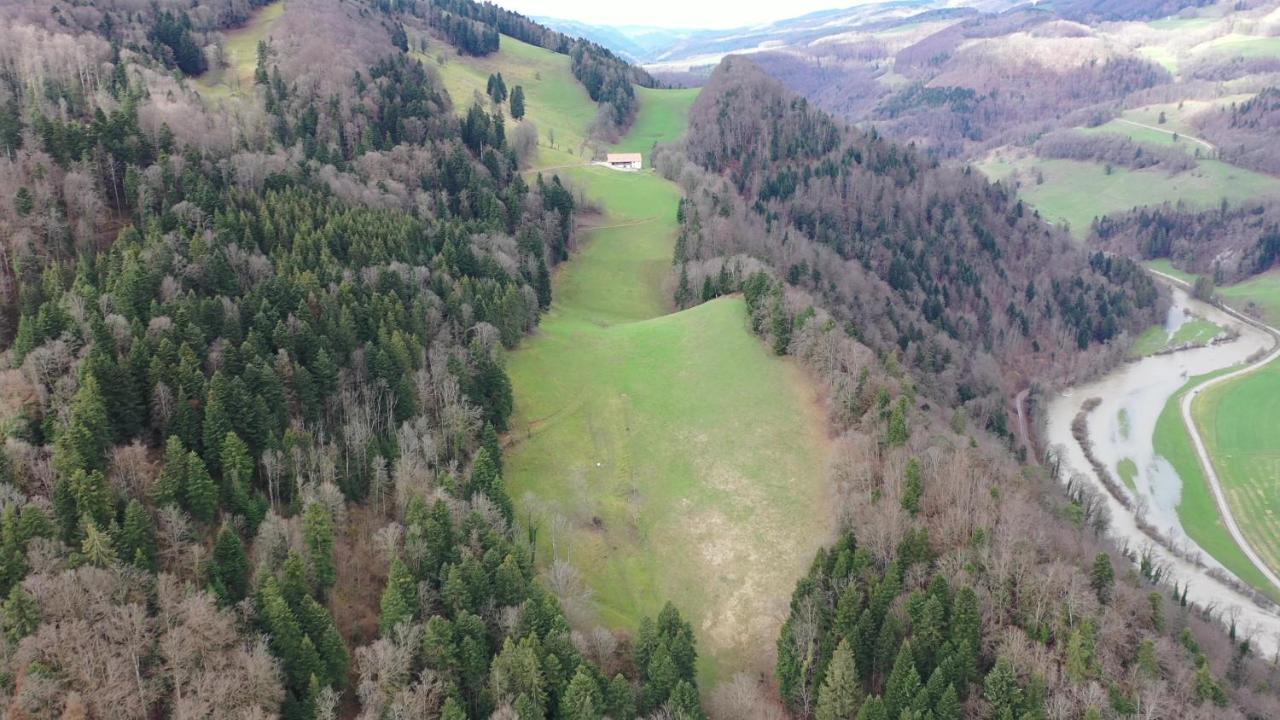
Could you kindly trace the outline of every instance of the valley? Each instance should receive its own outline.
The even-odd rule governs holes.
[[[13,0],[0,4],[0,713],[15,720],[1066,720],[1280,718],[1280,200],[1280,8],[1277,0],[874,0],[789,18],[787,6],[604,6],[550,20],[553,0]],[[595,27],[603,10],[636,22]]]
[[[677,188],[650,170],[628,173],[595,166],[563,167],[574,157],[588,160],[581,108],[587,100],[558,56],[504,37],[502,50],[480,63],[452,57],[442,70],[454,97],[470,97],[490,73],[502,72],[509,85],[523,84],[528,98],[528,121],[540,128],[539,166],[562,166],[552,171],[602,211],[581,229],[579,250],[554,274],[552,306],[535,334],[512,354],[509,367],[517,407],[507,439],[507,480],[520,517],[536,532],[539,562],[573,620],[586,628],[598,623],[634,632],[641,618],[654,615],[670,597],[692,621],[700,643],[699,678],[708,688],[740,671],[768,672],[788,590],[833,531],[823,470],[827,450],[826,427],[809,379],[796,364],[774,356],[749,330],[742,298],[727,297],[677,313],[671,303]],[[610,150],[642,152],[647,162],[654,143],[679,140],[696,90],[640,90],[638,115],[627,135]],[[558,148],[548,147],[548,132],[553,132]]]

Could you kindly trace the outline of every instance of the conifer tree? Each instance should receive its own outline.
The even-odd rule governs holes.
[[[170,435],[166,442],[163,465],[159,476],[152,489],[153,500],[160,505],[172,503],[183,503],[187,484],[187,453],[180,438],[175,435]]]
[[[608,716],[614,720],[632,720],[635,715],[635,704],[634,693],[631,685],[623,675],[619,673],[610,681],[606,689],[606,709]]]
[[[862,704],[862,691],[860,678],[856,670],[853,652],[846,639],[841,639],[834,652],[819,693],[815,716],[817,720],[853,720]]]
[[[888,717],[895,718],[904,710],[909,709],[922,687],[921,679],[916,669],[910,640],[902,643],[892,670],[886,681],[884,699],[885,710]]]
[[[214,594],[222,604],[227,605],[238,602],[246,596],[249,585],[249,563],[239,534],[225,524],[220,531],[214,546],[213,557],[208,566],[209,582]]]
[[[54,447],[53,459],[55,467],[62,473],[69,476],[79,470],[105,470],[105,451],[109,444],[111,435],[106,408],[96,377],[91,372],[83,371],[81,375],[81,383],[72,400],[68,424],[58,435]]]
[[[879,696],[874,696],[863,703],[855,720],[890,720],[883,701]]]
[[[380,632],[385,637],[390,635],[395,626],[404,622],[411,622],[416,614],[417,600],[416,584],[406,565],[396,556],[390,563],[387,583],[381,598]]]
[[[1105,604],[1109,602],[1115,576],[1110,556],[1107,552],[1100,552],[1096,557],[1090,573],[1090,583],[1101,603]]]
[[[150,515],[144,506],[136,498],[130,500],[126,508],[123,523],[120,530],[118,546],[121,558],[129,561],[139,568],[150,570],[155,570],[155,549],[154,525]]]
[[[15,643],[34,632],[38,628],[40,621],[40,610],[33,597],[19,584],[14,584],[11,588],[0,612],[0,616],[5,634],[11,642]]]
[[[560,700],[560,710],[559,717],[563,720],[599,720],[603,717],[604,705],[603,695],[593,675],[584,664],[580,664]]]
[[[86,514],[82,520],[84,536],[81,546],[81,553],[86,563],[93,566],[103,568],[111,566],[116,561],[116,555],[109,535],[105,532],[99,530],[95,522]]]
[[[328,509],[321,502],[313,501],[306,506],[303,520],[304,536],[308,549],[317,590],[323,598],[336,581],[336,570],[333,557],[334,540],[332,518]]]
[[[206,522],[212,521],[218,507],[218,490],[206,467],[205,463],[195,451],[189,451],[185,465],[185,486],[182,493],[185,508],[197,519]]]
[[[520,120],[525,116],[525,94],[522,85],[518,85],[511,91],[510,98],[510,113],[513,119]]]

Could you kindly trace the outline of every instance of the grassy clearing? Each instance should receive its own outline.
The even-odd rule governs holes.
[[[1228,370],[1195,377],[1170,399],[1158,418],[1153,442],[1155,451],[1171,463],[1182,482],[1181,496],[1177,509],[1180,523],[1185,531],[1197,544],[1241,579],[1275,600],[1280,601],[1280,594],[1253,565],[1240,549],[1222,522],[1216,503],[1205,479],[1185,425],[1182,421],[1179,405],[1182,395],[1195,386]]]
[[[1237,33],[1230,33],[1195,47],[1194,52],[1237,56],[1247,58],[1259,58],[1280,57],[1280,37],[1270,37],[1246,35]]]
[[[1249,543],[1272,569],[1280,569],[1280,534],[1275,533],[1280,521],[1280,495],[1275,482],[1280,475],[1280,391],[1280,363],[1273,362],[1255,371],[1204,391],[1192,402],[1193,417],[1214,463],[1232,512]]]
[[[705,687],[737,670],[770,672],[770,656],[792,587],[830,532],[823,467],[827,445],[825,424],[806,376],[796,364],[775,356],[749,331],[743,300],[733,296],[672,314],[669,283],[678,189],[651,171],[623,172],[579,164],[581,159],[563,152],[560,175],[606,209],[573,258],[555,273],[553,305],[537,333],[508,358],[516,400],[506,462],[507,483],[521,518],[538,528],[538,557],[544,567],[555,558],[566,559],[581,575],[590,597],[565,603],[577,621],[632,630],[670,598],[689,618],[699,636],[700,672]],[[499,56],[479,60],[452,58],[441,69],[451,94],[483,91],[489,73],[501,70],[508,85],[525,84],[531,121],[563,138],[584,137],[595,109],[569,74],[567,60],[503,37]],[[640,91],[639,116],[618,148],[648,151],[654,142],[677,139],[696,91]]]
[[[1280,271],[1272,270],[1237,284],[1218,289],[1218,294],[1229,304],[1236,308],[1249,309],[1252,304],[1258,310],[1265,321],[1274,326],[1280,324]]]
[[[1145,261],[1142,263],[1147,267],[1180,280],[1193,285],[1198,276],[1178,269],[1173,266],[1171,260],[1167,258],[1158,258]]]
[[[224,46],[223,62],[221,66],[212,68],[193,81],[196,87],[205,97],[222,98],[251,93],[254,86],[254,74],[257,64],[257,48],[259,42],[268,39],[276,22],[283,14],[285,7],[284,0],[254,10],[248,23],[240,28],[223,32]]]
[[[504,35],[500,40],[500,51],[481,58],[458,56],[450,47],[432,48],[432,55],[416,53],[417,58],[437,68],[458,112],[465,112],[478,98],[487,108],[491,102],[485,93],[489,76],[500,72],[509,90],[518,85],[523,86],[526,100],[526,118],[536,124],[539,132],[539,155],[537,164],[541,166],[566,165],[590,160],[590,153],[586,146],[591,125],[597,115],[597,106],[570,71],[570,58]],[[513,130],[515,123],[508,121],[508,131]],[[438,61],[439,57],[445,58],[442,66]],[[504,108],[504,113],[509,115],[509,108]]]
[[[1153,326],[1137,338],[1130,352],[1133,357],[1142,357],[1173,349],[1207,344],[1223,332],[1223,328],[1209,321],[1193,318],[1184,323],[1175,332],[1168,332],[1163,325]]]
[[[673,141],[682,136],[687,128],[689,108],[699,92],[697,88],[669,90],[659,90],[636,87],[640,110],[627,135],[613,148],[618,151],[648,153],[655,143]]]
[[[1206,208],[1217,205],[1223,199],[1234,202],[1280,193],[1280,179],[1246,170],[1215,160],[1201,160],[1197,168],[1173,176],[1159,169],[1132,170],[1116,167],[1108,174],[1103,163],[1038,158],[1030,155],[1016,156],[1001,154],[981,163],[977,167],[994,180],[1020,180],[1020,196],[1046,219],[1057,224],[1067,224],[1075,237],[1084,238],[1094,217],[1146,205],[1182,201],[1191,206]],[[1037,182],[1037,173],[1044,181]]]
[[[554,304],[537,335],[512,356],[509,368],[518,399],[507,469],[511,494],[540,527],[541,558],[556,553],[580,570],[593,593],[592,607],[601,622],[630,629],[670,598],[688,615],[698,631],[706,682],[736,670],[763,670],[791,587],[824,539],[823,424],[811,403],[811,390],[798,366],[773,356],[748,330],[744,306],[740,298],[726,298],[670,315],[665,282],[673,246],[676,188],[650,172],[624,173],[591,166],[568,171],[568,178],[608,208],[606,227],[593,231],[584,249],[556,275]]]
[[[1161,126],[1156,125],[1157,129],[1133,124],[1120,119],[1116,119],[1093,128],[1081,128],[1077,131],[1087,135],[1103,133],[1116,134],[1125,136],[1136,142],[1179,149],[1193,155],[1198,149],[1201,154],[1208,155],[1208,149],[1199,143],[1188,139],[1183,135],[1174,135],[1177,130],[1169,129],[1166,133]]]
[[[1179,18],[1180,17],[1169,17],[1147,22],[1148,26],[1154,29],[1169,31],[1182,31],[1202,29],[1219,21],[1215,18],[1205,17]]]

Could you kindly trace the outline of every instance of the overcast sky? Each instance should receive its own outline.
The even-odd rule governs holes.
[[[496,0],[497,4],[527,15],[548,16],[604,25],[642,25],[684,28],[730,28],[793,17],[818,10],[856,5],[859,0],[790,0],[786,2],[754,0]]]

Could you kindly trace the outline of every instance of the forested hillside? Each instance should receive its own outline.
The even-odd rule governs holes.
[[[985,427],[1006,432],[1002,396],[1033,379],[1100,368],[1128,332],[1148,326],[1159,314],[1159,297],[1150,279],[1130,260],[1085,255],[1005,190],[964,169],[944,167],[931,158],[874,134],[852,130],[784,90],[747,60],[729,59],[716,72],[693,108],[686,151],[692,160],[729,180],[736,195],[694,196],[683,210],[686,231],[678,262],[743,252],[769,260],[792,284],[822,297],[848,331],[879,352],[898,354],[939,402],[964,405]]]
[[[972,422],[976,403],[942,392],[959,372],[911,360],[912,343],[896,348],[867,320],[883,302],[885,327],[910,307],[912,295],[875,275],[879,255],[892,264],[899,246],[927,241],[928,276],[946,288],[954,237],[929,233],[928,217],[965,218],[972,233],[987,227],[978,198],[1009,211],[1002,192],[982,196],[978,180],[941,172],[906,148],[844,128],[782,91],[744,58],[725,60],[695,105],[687,146],[660,154],[659,167],[687,193],[677,213],[684,229],[676,254],[676,301],[692,305],[728,293],[743,293],[753,329],[776,353],[794,356],[812,370],[823,386],[828,419],[839,436],[828,474],[845,531],[797,584],[777,646],[775,680],[788,711],[799,718],[1095,718],[1118,717],[1263,718],[1280,711],[1274,668],[1254,655],[1248,639],[1227,632],[1185,603],[1185,590],[1140,548],[1115,549],[1105,537],[1109,512],[1082,478],[1062,478],[1052,455],[1045,466],[1020,467],[1004,444]],[[1016,286],[1019,259],[1058,237],[1030,219],[998,214],[1003,232],[964,254],[965,266]],[[1041,258],[1091,286],[1088,296],[1126,298],[1152,292],[1129,263],[1110,266],[1064,248]],[[791,218],[812,219],[831,236],[871,241],[867,261],[811,260],[845,247],[828,239],[829,251]],[[886,186],[878,216],[891,218],[876,232],[840,223],[837,208],[858,209],[861,192]],[[946,339],[967,355],[986,354],[988,364],[1008,357],[973,335]],[[1094,338],[1076,344],[1075,333],[1062,330],[1053,363],[1073,354],[1100,353]],[[948,212],[946,184],[975,200]],[[779,166],[790,163],[797,186],[778,192]],[[964,309],[965,295],[952,290],[945,312]],[[981,288],[996,293],[1002,283],[986,277]],[[1153,305],[1133,304],[1132,313],[1150,313]],[[908,214],[911,208],[927,208],[925,218]],[[1064,313],[1048,296],[1053,317]],[[913,232],[893,233],[898,222]]]
[[[12,2],[0,10],[0,238],[3,244],[0,497],[0,714],[12,718],[519,717],[626,718],[656,710],[699,718],[692,632],[671,607],[615,654],[584,655],[555,599],[535,579],[531,537],[518,532],[503,481],[500,441],[513,405],[504,357],[551,302],[549,272],[573,248],[576,200],[557,177],[521,176],[503,115],[478,106],[459,116],[436,76],[404,53],[408,33],[440,45],[450,32],[387,8],[349,0],[288,0],[273,41],[259,45],[252,90],[226,100],[201,96],[191,79],[219,60],[221,34],[249,18],[253,2],[164,2],[142,5],[105,0],[93,3]]]

